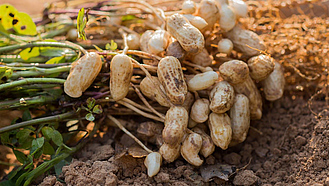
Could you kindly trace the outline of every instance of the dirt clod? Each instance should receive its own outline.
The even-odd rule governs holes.
[[[233,184],[236,185],[242,185],[247,186],[252,185],[259,179],[255,174],[253,171],[249,170],[245,170],[238,172],[233,181]]]

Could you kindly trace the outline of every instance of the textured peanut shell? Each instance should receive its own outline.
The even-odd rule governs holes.
[[[255,56],[249,59],[248,61],[249,73],[252,79],[253,79],[256,81],[261,81],[265,79],[273,72],[275,64],[273,58],[267,55],[261,54],[262,55]]]
[[[188,122],[188,113],[184,107],[178,106],[172,106],[167,112],[165,118],[165,123],[164,121],[165,126],[162,132],[162,135],[164,142],[172,146],[174,146],[181,142],[183,138],[187,128]]]
[[[207,50],[204,48],[200,53],[196,54],[191,54],[187,55],[187,59],[193,63],[201,66],[206,67],[210,66],[212,63],[212,59],[209,54]]]
[[[205,42],[202,33],[195,27],[189,23],[189,22],[183,15],[179,14],[174,14],[167,18],[167,30],[173,38],[174,37],[179,42],[183,49],[190,53],[197,53],[201,52],[204,47]]]
[[[285,81],[284,77],[284,73],[281,65],[277,62],[275,62],[275,67],[273,72],[263,81],[262,82],[263,87],[265,96],[266,99],[270,101],[274,101],[282,97],[284,90]]]
[[[211,155],[215,150],[215,146],[211,138],[204,130],[199,127],[196,127],[192,129],[192,131],[201,135],[202,139],[202,146],[200,152],[200,154],[206,158],[207,157]]]
[[[194,76],[194,77],[187,81],[188,89],[190,91],[197,91],[206,89],[213,85],[218,79],[218,75],[216,72],[212,71],[208,71],[208,72],[201,73]]]
[[[212,139],[215,145],[225,150],[227,149],[231,141],[232,137],[232,133],[231,122],[229,117],[226,113],[220,114],[215,113],[211,113],[209,116],[208,125],[209,125],[210,133]]]
[[[249,98],[250,116],[250,118],[256,120],[261,119],[262,115],[262,98],[259,91],[256,86],[254,82],[251,78],[249,75],[243,83],[233,85],[234,89],[237,94],[243,94]]]
[[[256,49],[264,51],[266,48],[264,41],[254,32],[247,30],[243,29],[238,25],[236,25],[233,29],[228,32],[225,33],[225,37],[229,38],[233,43],[234,45],[234,49],[240,52],[241,52],[247,56],[254,56],[259,54],[259,51],[255,50]]]
[[[246,139],[250,125],[250,117],[249,100],[245,95],[241,94],[237,94],[235,97],[233,106],[230,110],[230,114],[232,131],[232,140],[234,140],[240,143],[244,141]]]
[[[198,123],[202,123],[206,121],[210,112],[209,105],[210,103],[208,99],[202,98],[201,99],[197,99],[192,106],[190,116],[194,121]]]
[[[165,143],[160,147],[159,152],[166,161],[170,163],[174,161],[180,156],[180,151],[181,145],[180,143],[176,144],[178,145],[172,146],[169,145]]]
[[[148,49],[150,53],[154,54],[158,54],[162,52],[167,48],[169,44],[170,36],[168,32],[164,30],[156,30],[152,35],[148,42]]]
[[[234,101],[234,89],[228,82],[224,81],[219,81],[211,91],[209,95],[210,105],[210,110],[216,113],[224,113],[230,109],[233,105]]]
[[[133,66],[130,58],[127,56],[123,54],[118,54],[112,58],[110,66],[110,90],[112,98],[116,101],[125,98],[128,93],[129,89],[130,82],[133,72]]]
[[[158,70],[157,72],[158,78],[166,93],[168,97],[173,104],[183,104],[185,99],[185,95],[187,94],[187,87],[186,83],[184,79],[183,73],[180,62],[177,58],[171,56],[167,56],[167,57],[161,59],[158,65]]]
[[[208,30],[213,28],[214,24],[220,19],[220,13],[219,9],[216,4],[213,0],[202,0],[199,4],[199,9],[198,7],[197,14],[195,15],[202,17],[208,24],[202,31]]]
[[[95,79],[99,73],[102,67],[102,62],[100,57],[97,53],[91,52],[85,55],[78,60],[72,63],[72,67],[70,71],[70,73],[66,80],[64,84],[64,92],[71,97],[72,97],[76,98],[81,96],[84,91],[90,86]]]
[[[166,107],[170,107],[170,104],[166,97],[166,96],[160,89],[160,83],[157,77],[153,76],[152,77],[152,82],[151,79],[149,77],[145,77],[141,82],[140,84],[140,88],[143,94],[147,97],[153,100],[155,100],[161,105]]]
[[[219,52],[222,53],[224,53],[228,55],[231,54],[231,53],[233,49],[233,45],[232,41],[226,38],[222,39],[218,42],[218,47],[217,47]]]
[[[184,159],[191,164],[195,166],[201,166],[203,162],[203,161],[199,156],[198,154],[201,149],[202,145],[202,136],[196,133],[192,133],[188,135],[183,142],[181,148],[181,154]]]
[[[248,65],[242,61],[238,60],[232,60],[224,63],[219,67],[219,71],[220,75],[223,79],[231,84],[238,84],[244,82],[249,75],[249,72]]]

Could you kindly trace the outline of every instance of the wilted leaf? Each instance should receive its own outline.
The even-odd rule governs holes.
[[[111,44],[107,43],[105,47],[107,50],[112,50],[112,51],[117,49],[117,43],[116,43],[112,40],[111,39]]]
[[[8,67],[0,67],[0,83],[4,83],[9,79],[10,79],[13,73],[13,72],[12,68]]]
[[[78,38],[80,38],[84,40],[86,40],[86,37],[84,29],[85,29],[87,21],[85,17],[85,12],[84,8],[81,8],[79,11],[77,19],[77,26],[78,34]]]
[[[40,54],[40,50],[39,52],[40,48],[38,47],[34,47],[31,49],[32,48],[27,48],[23,50],[19,53],[20,57],[25,61],[29,60],[30,58],[39,56]]]
[[[14,18],[18,12],[12,5],[8,4],[2,4],[4,5],[0,5],[0,16],[1,20],[0,22],[4,30],[7,30],[13,28],[13,22]]]
[[[128,148],[128,154],[135,158],[139,158],[146,157],[149,153],[142,148],[138,145],[134,145]]]

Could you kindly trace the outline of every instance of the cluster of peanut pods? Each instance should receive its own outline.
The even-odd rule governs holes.
[[[155,176],[159,170],[163,159],[171,163],[181,155],[186,161],[195,166],[202,166],[203,160],[199,154],[206,158],[214,152],[216,145],[224,150],[242,142],[246,139],[250,125],[250,120],[260,120],[262,116],[263,94],[266,100],[273,101],[278,99],[283,95],[284,85],[284,75],[281,65],[268,55],[260,53],[267,48],[262,40],[256,33],[242,28],[238,23],[239,18],[248,16],[247,5],[241,0],[202,0],[199,4],[189,0],[184,0],[181,11],[168,15],[164,18],[166,26],[155,30],[147,30],[141,36],[134,34],[128,34],[127,41],[129,49],[137,49],[161,57],[160,62],[153,59],[143,59],[144,64],[157,66],[157,76],[146,76],[140,83],[139,87],[144,96],[168,108],[165,117],[164,123],[158,135],[161,139],[155,140],[159,146],[159,152],[150,153],[145,160],[145,164],[148,169],[148,176]],[[74,64],[64,86],[65,92],[72,97],[79,97],[94,80],[101,68],[101,59],[96,53],[88,53]],[[129,90],[130,80],[133,74],[133,60],[125,54],[118,54],[112,58],[110,69],[110,87],[111,97],[116,101],[125,98]],[[213,29],[215,24],[219,25],[224,38],[218,42],[218,51],[229,56],[233,49],[247,57],[248,61],[243,61],[235,59],[224,62],[217,68],[213,68],[214,60],[205,48],[205,42],[204,33]],[[187,62],[201,68],[199,73],[185,73],[181,67]],[[260,87],[263,91],[261,95]]]

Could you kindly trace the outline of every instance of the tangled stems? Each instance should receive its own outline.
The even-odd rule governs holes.
[[[58,122],[63,120],[64,119],[71,117],[75,115],[75,113],[76,112],[72,111],[70,112],[69,112],[57,115],[41,118],[29,120],[30,121],[26,121],[19,123],[15,124],[0,128],[0,134],[13,130],[28,126],[34,125],[42,123],[51,122]]]
[[[52,78],[27,78],[25,79],[16,81],[0,85],[0,91],[4,91],[2,90],[13,88],[19,86],[31,84],[64,84],[65,80],[64,79]]]
[[[79,51],[79,50],[83,52],[84,53],[86,52],[83,48],[77,45],[70,42],[60,43],[62,42],[32,42],[30,43],[23,43],[15,45],[13,45],[2,47],[0,49],[0,54],[2,54],[8,52],[9,52],[20,49],[24,49],[34,47],[53,47],[68,48]]]

